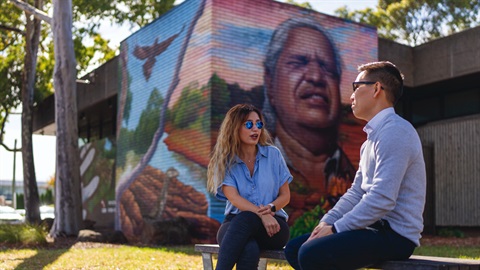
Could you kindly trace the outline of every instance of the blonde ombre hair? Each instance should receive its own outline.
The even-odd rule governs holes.
[[[259,109],[252,105],[248,104],[238,104],[231,108],[227,113],[220,127],[219,134],[217,138],[208,167],[207,176],[207,188],[211,193],[215,193],[219,185],[223,182],[226,172],[232,165],[236,156],[238,156],[240,152],[241,142],[239,132],[241,127],[242,129],[251,112],[256,112],[263,123],[264,119]],[[261,131],[258,144],[263,145],[272,145],[271,136],[264,126]]]

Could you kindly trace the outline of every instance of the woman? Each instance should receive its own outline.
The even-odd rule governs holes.
[[[292,181],[292,177],[280,152],[276,147],[271,145],[271,138],[263,123],[263,117],[258,109],[251,105],[239,104],[230,109],[221,125],[219,133],[208,168],[208,188],[219,200],[226,200],[225,219],[217,234],[217,240],[220,246],[216,270],[231,269],[237,264],[237,269],[257,269],[259,259],[260,249],[282,249],[289,238],[289,229],[287,223],[288,216],[282,208],[287,205],[290,199],[290,192],[288,184]]]

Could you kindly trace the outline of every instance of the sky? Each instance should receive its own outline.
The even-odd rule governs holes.
[[[33,150],[36,176],[37,182],[45,182],[55,174],[55,167],[56,145],[55,136],[39,135],[33,135]],[[379,0],[352,0],[348,1],[328,0],[315,0],[313,1],[305,1],[310,3],[314,10],[323,13],[333,15],[335,10],[340,7],[346,5],[350,10],[363,9],[367,7],[375,7]],[[107,22],[102,25],[100,30],[103,37],[110,40],[110,47],[119,47],[120,42],[125,39],[138,29],[132,29],[128,26],[111,25]],[[13,114],[9,116],[9,121],[5,128],[5,132],[4,143],[10,148],[14,147],[15,140],[17,140],[17,148],[21,147],[21,114]],[[14,153],[6,150],[0,146],[0,180],[6,180],[11,181],[13,178]],[[17,152],[16,155],[15,177],[16,181],[23,181],[23,169],[22,156],[21,152]],[[302,0],[297,0],[297,2],[305,2]]]

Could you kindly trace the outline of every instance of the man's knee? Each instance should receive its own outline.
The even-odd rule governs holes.
[[[322,245],[313,245],[309,243],[305,245],[302,245],[299,249],[298,254],[298,258],[299,264],[304,270],[311,269],[334,269],[335,261],[333,254],[329,251],[327,247],[323,247]]]

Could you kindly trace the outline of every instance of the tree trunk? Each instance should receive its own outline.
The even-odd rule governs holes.
[[[22,101],[23,105],[22,118],[22,155],[23,163],[24,185],[24,199],[26,214],[26,219],[27,223],[36,224],[40,223],[39,200],[39,194],[36,179],[33,155],[33,143],[32,139],[33,127],[32,119],[33,101],[35,82],[37,55],[39,45],[40,33],[40,21],[26,12],[26,45],[25,63],[22,87]],[[39,8],[43,5],[41,0],[35,0],[35,7]]]
[[[77,114],[76,83],[76,63],[72,35],[72,0],[53,0],[53,6],[52,29],[54,45],[55,62],[54,75],[55,103],[56,112],[55,116],[56,128],[56,147],[57,151],[55,192],[55,220],[50,234],[55,237],[62,236],[73,236],[78,235],[79,230],[83,228],[82,213],[81,190],[79,160],[78,137]]]

